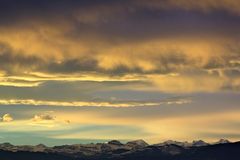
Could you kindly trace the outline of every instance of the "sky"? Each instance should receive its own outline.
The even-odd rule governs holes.
[[[124,142],[131,140],[142,139],[151,144],[168,140],[189,141],[201,139],[211,142],[224,138],[234,141],[240,140],[240,7],[240,1],[234,0],[80,0],[0,0],[0,129],[0,143],[7,142],[19,145],[29,144],[33,145],[41,143],[51,146],[65,144],[105,142],[114,139]]]

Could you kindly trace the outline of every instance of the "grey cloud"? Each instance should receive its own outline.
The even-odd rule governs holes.
[[[47,67],[45,67],[42,69],[47,71],[45,72],[62,73],[73,73],[89,71],[91,72],[99,70],[97,64],[98,63],[95,59],[86,57],[82,57],[84,58],[76,59],[65,60],[59,63],[54,62],[52,63],[50,62]]]
[[[42,63],[42,60],[35,56],[29,56],[19,53],[15,53],[12,49],[8,44],[0,43],[0,65],[1,69],[9,74],[13,73],[16,74],[16,73],[21,74],[22,71],[29,71],[33,70],[39,65]]]
[[[174,36],[183,36],[187,33],[194,33],[199,32],[199,35],[206,33],[209,34],[215,33],[224,35],[231,34],[237,36],[235,33],[239,27],[239,17],[219,12],[209,14],[205,14],[194,12],[193,13],[186,11],[184,5],[181,10],[168,9],[171,11],[159,7],[160,10],[154,8],[147,4],[159,4],[165,6],[164,3],[174,3],[170,0],[164,1],[130,0],[113,1],[105,0],[100,1],[98,0],[91,1],[85,0],[73,0],[69,1],[65,0],[55,1],[57,0],[49,1],[45,0],[41,1],[31,0],[25,0],[20,3],[15,0],[2,2],[0,10],[2,16],[1,19],[3,21],[0,26],[6,25],[4,21],[9,21],[16,24],[8,24],[7,27],[12,26],[16,26],[22,23],[19,28],[29,26],[30,28],[34,26],[32,21],[35,21],[37,26],[42,24],[37,21],[43,21],[43,24],[47,24],[59,27],[63,22],[71,26],[68,34],[79,38],[94,35],[94,37],[100,36],[100,39],[104,37],[110,41],[108,42],[131,39],[132,38],[136,40],[143,39],[140,37],[148,37],[152,38],[157,36],[168,37],[170,32]],[[231,30],[225,30],[230,26],[225,24],[231,24]],[[180,7],[176,5],[175,7]],[[21,12],[23,10],[26,12]]]
[[[47,113],[43,114],[40,114],[34,115],[34,118],[33,116],[32,121],[36,122],[47,121],[51,121],[56,119],[57,118],[52,115]]]

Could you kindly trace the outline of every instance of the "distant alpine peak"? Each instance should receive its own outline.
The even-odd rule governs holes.
[[[38,147],[46,148],[47,146],[43,144],[39,144],[35,146]]]
[[[155,146],[159,146],[172,145],[177,145],[183,147],[196,147],[207,146],[213,144],[219,144],[232,143],[229,140],[225,139],[220,139],[218,142],[214,143],[208,143],[202,140],[194,140],[191,142],[186,142],[188,141],[182,142],[172,140],[168,140],[161,143],[155,144]]]
[[[113,145],[123,145],[120,141],[116,140],[112,140],[108,142],[108,144]]]
[[[149,145],[149,144],[144,141],[145,140],[140,139],[138,140],[136,140],[127,142],[126,146],[127,145],[132,146],[138,146],[145,147]]]
[[[10,147],[14,146],[10,143],[4,143],[0,144],[1,147]]]
[[[178,146],[184,148],[199,147],[211,145],[224,144],[231,143],[229,140],[225,139],[221,139],[217,142],[213,143],[207,143],[202,140],[196,140],[191,142],[193,143],[186,142],[182,142],[170,140],[168,140],[164,142],[156,144],[150,145],[142,139],[140,139],[136,140],[130,141],[125,144],[124,142],[124,144],[117,140],[112,140],[106,143],[88,144],[84,144],[66,145],[51,147],[46,146],[43,144],[39,144],[35,146],[27,145],[19,146],[15,146],[9,143],[4,143],[0,144],[0,150],[14,151],[21,151],[42,152],[49,152],[56,153],[54,152],[65,153],[76,153],[80,152],[85,154],[107,153],[109,153],[115,151],[135,151],[139,149],[141,150],[150,146],[161,148],[175,147]],[[175,152],[177,150],[174,150],[174,154]]]
[[[182,142],[170,140],[166,140],[168,141],[164,141],[163,143],[159,143],[155,145],[159,146],[172,145],[176,145],[180,146],[185,147],[191,146],[191,143],[186,142]]]
[[[192,146],[197,146],[195,147],[204,146],[210,145],[209,144],[202,140],[195,140],[192,142]]]
[[[222,144],[231,143],[229,140],[225,139],[221,139],[214,144]]]

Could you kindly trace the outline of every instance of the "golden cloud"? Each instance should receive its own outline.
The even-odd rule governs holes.
[[[27,44],[18,46],[25,46],[31,42],[33,50],[26,47],[19,48],[15,44],[13,39],[9,44],[13,48],[17,48],[23,52],[20,53],[32,54],[40,59],[40,64],[29,65],[24,62],[24,68],[18,67],[13,67],[14,71],[9,73],[2,74],[0,80],[0,84],[5,86],[32,87],[37,86],[49,80],[60,81],[133,81],[152,82],[159,87],[161,91],[169,92],[182,91],[192,92],[199,91],[217,91],[222,89],[226,83],[232,83],[228,86],[236,86],[239,82],[236,76],[233,77],[229,76],[224,78],[219,75],[212,76],[211,74],[197,75],[199,73],[215,69],[223,70],[237,64],[233,59],[239,55],[226,47],[233,44],[227,40],[223,40],[209,39],[208,41],[193,39],[156,40],[130,44],[116,45],[111,46],[107,45],[102,46],[93,51],[95,55],[89,55],[97,63],[91,64],[79,64],[85,60],[80,57],[89,57],[88,53],[92,50],[91,46],[84,45],[86,53],[79,51],[80,55],[71,51],[76,45],[74,44],[69,48],[62,49],[60,45],[57,54],[47,54],[52,51],[44,51],[43,54],[34,54],[37,53],[42,53],[39,47],[33,48],[36,42],[20,41]],[[172,73],[181,74],[180,76],[165,76]],[[74,57],[75,61],[68,61],[68,57]],[[40,48],[49,48],[49,46],[42,45]],[[67,51],[68,55],[64,55],[64,50]],[[233,70],[238,70],[238,66],[234,68],[232,67]],[[195,75],[191,74],[196,70]],[[14,61],[12,66],[16,65]],[[17,66],[22,65],[17,63]],[[192,73],[188,75],[189,71]]]
[[[179,31],[165,29],[172,27],[175,23],[166,24],[165,28],[158,29],[159,26],[154,27],[155,23],[149,25],[146,20],[147,30],[154,29],[153,33],[141,30],[134,32],[134,28],[130,26],[125,28],[124,33],[116,27],[112,21],[106,18],[110,13],[121,14],[125,4],[118,5],[111,3],[112,9],[107,9],[108,5],[98,5],[81,10],[73,9],[71,14],[76,21],[68,21],[59,22],[63,25],[57,25],[41,18],[35,20],[28,17],[26,19],[26,25],[11,25],[8,27],[0,24],[0,85],[20,87],[35,87],[47,81],[119,81],[123,82],[132,81],[139,81],[152,83],[152,85],[159,87],[161,91],[168,92],[186,91],[190,92],[207,91],[211,92],[220,90],[223,88],[238,88],[239,80],[239,73],[234,76],[226,74],[224,78],[219,75],[212,76],[211,74],[197,75],[201,72],[215,69],[224,70],[232,67],[233,70],[239,69],[238,63],[239,55],[239,37],[234,34],[235,29],[231,30],[231,27],[225,26],[219,26],[220,30],[216,31],[211,28],[212,23],[204,29],[205,24],[198,24],[202,27],[195,29],[193,26],[193,31]],[[240,3],[233,0],[205,0],[201,1],[181,0],[178,1],[174,0],[161,1],[153,0],[147,1],[143,0],[137,1],[132,0],[130,4],[134,7],[123,13],[128,14],[141,12],[142,7],[152,8],[156,7],[160,9],[182,8],[188,10],[194,10],[198,9],[204,11],[221,9],[237,13]],[[140,22],[135,23],[130,19],[123,22],[134,26]],[[172,73],[181,75],[174,77],[165,76]],[[98,15],[98,10],[106,10],[102,15]],[[196,71],[195,75],[188,73]],[[202,86],[200,88],[199,81]]]
[[[13,121],[13,118],[10,114],[6,113],[8,114],[4,114],[2,118],[0,118],[1,121],[4,122],[9,122]]]
[[[180,93],[184,93],[195,92],[195,91],[200,92],[215,92],[219,90],[224,87],[224,85],[229,81],[225,79],[209,75],[207,76],[197,76],[199,75],[193,76],[189,76],[179,75],[177,76],[151,76],[153,83],[157,85],[155,86],[158,86],[159,90],[166,92]]]
[[[180,99],[158,102],[121,102],[97,102],[77,101],[70,102],[58,101],[46,101],[30,99],[8,99],[10,100],[4,99],[0,99],[0,104],[3,105],[25,105],[44,106],[57,106],[76,107],[132,107],[151,106],[158,106],[164,104],[169,104],[167,105],[176,104],[182,104],[191,103],[191,100],[185,99]],[[43,116],[38,116],[37,114],[36,119],[40,118],[45,118],[43,114]]]

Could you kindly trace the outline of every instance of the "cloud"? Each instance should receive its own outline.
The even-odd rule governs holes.
[[[72,122],[69,120],[65,120],[63,121],[67,124],[70,124]]]
[[[36,114],[38,115],[34,115],[34,118],[33,116],[32,121],[36,122],[47,121],[52,121],[56,119],[57,118],[50,114]]]
[[[8,114],[4,114],[3,117],[0,118],[1,121],[4,122],[10,122],[14,120],[12,116],[11,115],[7,113]]]
[[[152,0],[134,0],[112,1],[106,0],[100,1],[74,0],[70,2],[65,0],[55,1],[46,1],[24,0],[20,2],[14,0],[10,2],[4,1],[0,7],[0,86],[29,87],[37,87],[49,81],[119,81],[123,82],[138,81],[144,85],[146,82],[163,92],[215,92],[225,90],[239,90],[239,62],[240,55],[239,34],[240,20],[239,14],[240,4],[234,0],[204,0],[200,1],[184,0],[168,0],[164,1]],[[198,86],[199,80],[204,78],[205,82],[201,81],[202,87]],[[217,75],[207,74],[200,73],[210,71]],[[179,74],[175,77],[169,77],[168,74]],[[224,73],[224,77],[218,73]]]
[[[233,0],[203,0],[199,1],[187,0],[168,0],[164,1],[152,0],[140,0],[140,4],[142,5],[146,5],[148,7],[164,9],[177,8],[189,10],[197,10],[205,12],[208,12],[218,10],[223,10],[227,11],[231,13],[237,14],[239,15],[240,4],[239,1]],[[138,3],[139,1],[137,0],[134,2]]]
[[[34,115],[33,119],[32,117],[30,124],[28,120],[28,125],[33,126],[37,126],[45,128],[56,128],[62,125],[63,123],[62,121],[58,120],[56,116],[55,117],[51,111],[50,112],[42,113],[43,114],[38,114]]]
[[[182,93],[201,92],[215,92],[222,89],[226,85],[228,80],[221,78],[213,76],[203,76],[205,75],[198,76],[200,75],[192,76],[188,76],[180,75],[178,76],[152,76],[153,83],[155,83],[157,87],[158,85],[159,90],[166,92],[175,93]]]
[[[112,46],[108,48],[101,48],[93,52],[98,52],[95,57],[89,60],[86,58],[82,59],[77,56],[73,60],[64,59],[60,62],[45,61],[40,56],[38,63],[28,63],[28,60],[21,62],[21,58],[17,56],[15,60],[9,59],[2,64],[3,73],[0,77],[0,84],[5,86],[28,87],[35,87],[47,81],[121,81],[125,82],[132,81],[153,82],[153,84],[159,87],[161,91],[170,92],[185,90],[190,92],[207,91],[218,91],[223,89],[228,90],[236,89],[239,83],[239,76],[238,72],[239,68],[234,60],[234,59],[239,58],[239,54],[235,52],[235,48],[226,48],[234,44],[232,44],[208,41],[208,44],[197,41],[191,42],[187,40],[186,42],[178,40],[176,41],[161,41],[143,42],[136,44],[132,44],[116,46]],[[198,85],[198,80],[203,78],[205,81],[202,88]],[[209,72],[202,76],[201,72],[207,72],[210,71],[216,75],[212,76]],[[166,76],[173,73],[181,76],[172,77]],[[219,73],[220,70],[224,75],[224,79]],[[14,58],[15,54],[16,53],[12,53]],[[58,57],[54,60],[57,61]],[[174,85],[171,84],[172,81]]]
[[[9,100],[5,99],[1,99],[0,101],[0,105],[24,105],[43,106],[57,106],[76,107],[114,107],[118,108],[131,107],[141,107],[154,106],[158,106],[166,104],[169,105],[173,104],[177,104],[179,105],[184,104],[191,103],[191,100],[187,99],[169,99],[161,101],[146,102],[144,101],[129,101],[123,102],[119,101],[114,102],[114,101],[105,102],[97,101],[71,101],[73,102],[65,101],[50,101],[44,100],[46,101],[41,100],[27,99],[11,99]],[[51,118],[47,115],[46,116],[44,115],[36,115],[36,119],[41,118]]]
[[[113,19],[117,15],[123,16],[130,13],[145,10],[172,10],[176,9],[191,10],[197,10],[205,12],[210,11],[223,10],[235,14],[239,14],[240,4],[237,0],[203,0],[199,1],[187,0],[166,0],[162,1],[156,0],[123,0],[119,1],[115,0],[110,1],[108,0],[97,1],[79,0],[71,0],[71,3],[67,0],[53,0],[49,2],[48,0],[37,1],[35,0],[24,0],[20,3],[16,0],[6,1],[2,2],[1,8],[1,12],[6,13],[1,17],[1,21],[8,24],[12,22],[9,18],[16,20],[21,19],[31,19],[44,20],[50,23],[52,21],[56,19],[69,18],[64,21],[75,20],[84,24],[88,23],[92,23],[103,22],[107,23],[109,19]],[[65,24],[61,21],[57,23]],[[25,10],[25,13],[20,11]],[[48,19],[45,19],[47,15]],[[57,13],[61,12],[61,14]],[[41,8],[38,7],[41,6]]]

